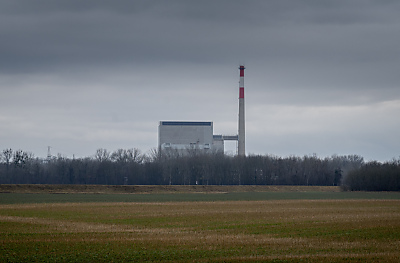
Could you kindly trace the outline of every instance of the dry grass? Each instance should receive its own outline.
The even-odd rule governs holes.
[[[126,186],[122,185],[52,185],[30,184],[0,184],[0,193],[96,193],[100,194],[131,193],[139,194],[148,193],[216,193],[239,192],[321,192],[339,192],[341,188],[334,186],[280,186],[266,185],[268,186],[256,185],[228,186],[221,186],[209,185],[211,186],[199,185],[129,185]]]
[[[332,262],[400,262],[400,200],[281,200],[276,201],[181,202],[151,203],[85,203],[0,205],[0,261],[74,261],[89,262],[94,260],[99,262],[114,261],[163,261],[186,262],[195,261],[234,262],[273,261],[296,262],[300,261],[315,262],[327,261]]]

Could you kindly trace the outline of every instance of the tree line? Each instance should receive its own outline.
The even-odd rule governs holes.
[[[348,173],[346,177],[344,177],[342,184],[342,190],[359,191],[400,191],[400,160],[394,160],[382,163],[376,161],[372,161],[367,163],[358,169],[352,171]]]
[[[192,149],[183,154],[171,152],[162,155],[157,149],[148,154],[144,154],[138,149],[121,149],[111,152],[105,149],[98,149],[92,157],[78,158],[68,158],[59,154],[48,158],[38,158],[31,153],[20,150],[4,149],[0,155],[0,183],[5,184],[93,184],[116,185],[254,185],[341,185],[343,180],[348,190],[362,190],[362,187],[353,187],[354,182],[358,181],[356,172],[374,167],[369,163],[365,163],[363,157],[356,155],[335,156],[320,158],[316,155],[295,156],[283,157],[268,155],[230,156],[220,153],[206,153]],[[399,163],[394,164],[397,172],[390,170],[394,177],[398,178]]]

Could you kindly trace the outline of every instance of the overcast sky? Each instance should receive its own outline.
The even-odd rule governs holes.
[[[159,120],[214,121],[214,134],[237,134],[239,64],[245,63],[246,131],[246,154],[269,154],[281,156],[316,154],[321,157],[349,154],[358,154],[369,160],[386,161],[400,156],[400,1],[370,0],[266,0],[240,1],[233,0],[171,1],[106,1],[0,0],[0,150],[8,148],[30,151],[39,157],[45,157],[49,145],[53,154],[60,153],[67,157],[91,157],[99,147],[113,151],[119,148],[138,148],[145,153],[157,146]],[[231,141],[225,149],[231,152],[236,146]]]

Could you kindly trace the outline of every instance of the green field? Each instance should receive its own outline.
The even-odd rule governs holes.
[[[336,200],[353,199],[400,199],[400,192],[233,192],[231,193],[179,193],[131,194],[64,194],[52,194],[46,193],[42,194],[38,193],[33,194],[23,193],[0,193],[0,204],[46,203],[91,202],[180,202],[189,201],[193,202],[210,201],[250,201],[273,200],[290,200],[294,199],[311,200],[327,200],[332,199]]]
[[[301,192],[265,192],[129,194],[94,194],[0,193],[0,262],[140,262],[144,261],[197,262],[353,262],[400,262],[400,193],[331,192],[317,191]]]

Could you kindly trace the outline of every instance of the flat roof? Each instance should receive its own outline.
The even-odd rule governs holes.
[[[212,126],[212,122],[208,122],[186,121],[162,121],[161,120],[160,125],[169,126]]]

